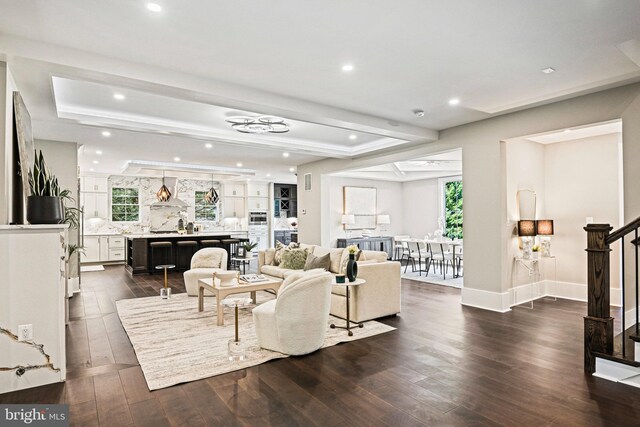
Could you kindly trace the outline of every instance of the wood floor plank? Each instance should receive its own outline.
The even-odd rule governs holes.
[[[86,319],[87,333],[88,336],[92,367],[103,365],[115,364],[115,359],[113,355],[104,323],[102,317]]]
[[[100,425],[109,426],[126,426],[133,425],[133,419],[132,419],[129,406],[125,397],[119,374],[116,372],[112,373],[94,376],[94,384],[98,416]]]
[[[460,290],[408,280],[402,280],[402,314],[379,320],[398,329],[389,333],[326,348],[309,355],[271,361],[255,367],[150,392],[132,348],[115,310],[115,300],[157,295],[162,283],[162,275],[128,277],[121,266],[107,266],[105,271],[83,273],[82,292],[69,300],[72,319],[67,330],[68,382],[1,394],[0,403],[70,403],[71,425],[104,426],[150,425],[193,426],[215,425],[264,426],[316,425],[321,426],[491,426],[495,425],[544,426],[636,425],[640,415],[640,390],[583,374],[582,368],[582,330],[586,304],[567,300],[537,300],[532,311],[520,308],[501,314],[460,305]],[[170,273],[169,280],[174,293],[185,292],[182,273]]]
[[[171,425],[165,414],[159,401],[154,398],[142,401],[132,404],[130,407],[135,426],[140,427],[168,427]]]

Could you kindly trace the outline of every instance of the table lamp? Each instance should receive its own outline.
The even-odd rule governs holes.
[[[380,229],[381,232],[384,233],[388,230],[386,226],[390,224],[390,216],[385,214],[381,214],[383,215],[377,215],[377,224],[381,226]]]
[[[541,251],[542,257],[551,257],[550,247],[551,249],[551,240],[550,236],[554,234],[554,225],[553,220],[546,219],[544,220],[538,220],[536,226],[538,236],[544,236],[540,238]]]
[[[349,237],[350,232],[347,228],[347,225],[351,225],[355,224],[355,215],[351,214],[343,214],[341,218],[341,225],[342,223],[344,230],[345,228],[345,234],[348,239]]]
[[[522,238],[523,259],[531,259],[532,253],[532,247],[533,237],[536,236],[536,221],[532,220],[520,220],[517,225],[518,227],[518,236]]]

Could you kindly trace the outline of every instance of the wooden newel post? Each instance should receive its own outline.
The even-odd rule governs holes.
[[[584,228],[587,233],[588,279],[588,312],[584,319],[584,364],[585,372],[591,374],[595,372],[595,358],[592,352],[597,352],[609,354],[613,354],[613,319],[610,315],[610,248],[606,240],[613,227],[607,224],[589,224]]]

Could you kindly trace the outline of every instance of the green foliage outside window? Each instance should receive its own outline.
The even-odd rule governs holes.
[[[459,239],[463,239],[463,185],[462,181],[453,181],[445,183],[445,218],[446,228],[445,235],[450,238]]]
[[[139,206],[138,189],[134,188],[114,188],[112,190],[112,196],[111,211],[112,221],[117,221],[128,222],[139,221]]]
[[[195,221],[215,221],[216,217],[216,204],[210,204],[204,198],[208,191],[195,191]]]

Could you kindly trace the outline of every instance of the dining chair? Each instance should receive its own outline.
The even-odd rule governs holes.
[[[422,271],[422,263],[424,262],[426,269],[427,274],[430,266],[431,254],[427,251],[427,247],[424,241],[420,240],[412,240],[408,242],[409,247],[410,257],[414,266],[414,272],[415,270],[415,261],[418,261],[419,275],[421,275]]]
[[[409,243],[409,239],[405,239],[400,242],[402,247],[401,255],[400,259],[400,263],[402,266],[402,262],[406,259],[405,270],[405,274],[409,263],[409,261],[411,261],[410,255],[410,251],[408,243]],[[415,270],[415,265],[413,265],[413,269]]]
[[[450,263],[451,265],[453,261],[453,253],[444,250],[445,243],[431,243],[431,257],[434,262],[434,273],[436,272],[435,267],[435,261],[440,265],[441,271],[443,274],[443,279],[446,279],[446,271]]]
[[[410,238],[410,236],[408,235],[397,235],[393,237],[394,243],[394,261],[398,261],[402,255],[403,248],[402,241]]]

